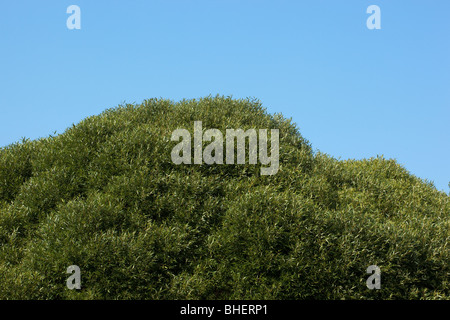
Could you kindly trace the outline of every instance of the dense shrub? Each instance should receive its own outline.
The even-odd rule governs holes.
[[[266,112],[256,100],[239,100],[219,96],[176,102],[160,99],[147,100],[140,105],[123,105],[86,119],[60,135],[34,141],[24,141],[0,149],[0,299],[450,299],[449,196],[436,190],[433,185],[410,174],[395,161],[382,158],[340,161],[319,152],[315,153],[290,120]],[[193,129],[193,121],[203,121],[203,128],[280,129],[280,171],[272,176],[260,176],[259,165],[174,165],[169,154],[176,143],[169,139],[176,128]],[[71,265],[79,265],[82,276],[82,290],[66,289],[66,268]],[[368,265],[378,265],[382,273],[382,290],[369,290],[366,286]]]

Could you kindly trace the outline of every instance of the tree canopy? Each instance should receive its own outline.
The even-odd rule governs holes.
[[[378,156],[370,159],[341,161],[313,149],[293,122],[279,114],[269,114],[258,100],[216,96],[175,102],[164,99],[149,99],[140,104],[125,104],[86,119],[57,135],[31,141],[25,140],[0,149],[0,299],[450,299],[449,195],[411,174],[394,160]],[[279,171],[273,175],[260,175],[261,164],[173,164],[170,153],[177,142],[170,141],[173,130],[184,128],[192,133],[194,121],[202,121],[203,129],[279,129]],[[70,290],[66,287],[67,269],[71,264],[81,267],[82,290]],[[368,290],[366,268],[375,264],[381,269],[381,290]]]

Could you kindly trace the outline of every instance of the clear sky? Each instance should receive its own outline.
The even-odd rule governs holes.
[[[280,112],[296,122],[303,136],[311,142],[313,148],[341,159],[358,159],[381,155],[395,159],[415,175],[434,182],[438,189],[448,192],[450,177],[450,1],[446,0],[310,0],[306,1],[260,0],[42,0],[1,1],[0,11],[0,147],[25,137],[33,139],[63,132],[70,125],[123,102],[139,103],[148,98],[159,97],[172,99],[197,98],[211,94],[231,95],[236,98],[257,97],[270,112]],[[67,7],[73,4],[81,8],[81,30],[69,30],[66,25]],[[381,10],[381,30],[369,30],[366,25],[368,5],[378,5]]]

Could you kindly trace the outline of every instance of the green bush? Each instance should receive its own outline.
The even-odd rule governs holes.
[[[409,173],[395,161],[382,158],[340,161],[312,149],[293,123],[279,115],[269,115],[259,101],[217,96],[176,102],[160,99],[147,100],[140,105],[123,105],[86,119],[60,135],[34,141],[24,141],[0,149],[0,299],[450,299],[450,252],[449,248],[450,212],[448,195]],[[280,170],[273,176],[261,176],[259,165],[174,165],[169,154],[176,143],[169,139],[176,128],[187,128],[192,134],[194,121],[202,121],[205,128],[280,129]],[[82,290],[68,290],[66,268],[76,264],[81,268]],[[371,264],[381,268],[382,290],[368,290],[366,269]]]

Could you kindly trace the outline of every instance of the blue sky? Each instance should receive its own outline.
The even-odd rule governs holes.
[[[258,0],[132,0],[126,1],[82,0],[2,1],[0,14],[0,147],[25,137],[33,139],[63,132],[70,125],[125,101],[131,103],[154,97],[161,97],[175,100],[221,94],[237,98],[258,97],[270,113],[280,112],[296,122],[303,136],[312,143],[313,148],[341,159],[358,159],[381,155],[395,159],[415,175],[434,182],[438,189],[448,192],[450,148],[450,0],[387,1],[383,0],[310,0],[306,1]],[[381,30],[370,30],[366,27],[367,7],[374,4],[381,8]],[[66,8],[73,3],[81,8],[81,30],[68,30]]]

